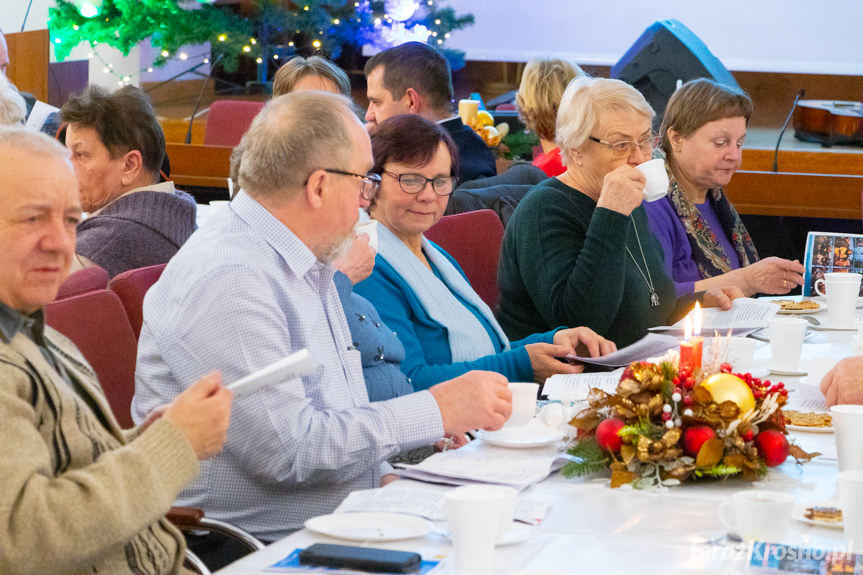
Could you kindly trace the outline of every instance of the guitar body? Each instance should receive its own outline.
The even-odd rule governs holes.
[[[801,100],[795,110],[794,119],[795,136],[798,140],[821,143],[825,148],[836,144],[849,145],[863,145],[863,106],[860,102],[825,100]]]

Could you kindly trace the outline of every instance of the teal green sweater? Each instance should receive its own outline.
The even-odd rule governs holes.
[[[630,217],[597,206],[593,199],[555,178],[549,178],[536,186],[523,198],[509,221],[503,243],[499,269],[500,298],[497,317],[508,336],[514,339],[532,333],[546,331],[553,326],[586,326],[623,347],[644,336],[648,327],[669,323],[678,313],[674,284],[664,271],[664,256],[660,244],[651,232],[642,205],[636,208]],[[652,280],[660,300],[660,307],[651,307],[649,286],[624,247],[628,247],[641,269],[645,268],[632,223],[636,225]]]

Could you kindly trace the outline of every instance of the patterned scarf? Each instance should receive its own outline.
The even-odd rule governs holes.
[[[669,199],[684,227],[692,249],[692,254],[702,279],[713,277],[732,271],[731,261],[707,221],[700,213],[695,204],[686,197],[676,179],[669,168]],[[737,254],[742,268],[758,261],[759,257],[749,234],[736,211],[724,194],[721,188],[708,190],[708,198],[726,234]]]

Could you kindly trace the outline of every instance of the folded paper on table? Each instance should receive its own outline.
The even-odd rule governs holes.
[[[384,512],[401,513],[420,516],[435,521],[445,520],[444,509],[444,492],[433,489],[409,487],[409,488],[394,485],[383,489],[370,489],[351,492],[336,509],[335,513],[348,512]],[[538,525],[547,514],[551,503],[534,499],[519,497],[513,519],[532,525]]]
[[[293,552],[281,560],[264,569],[269,572],[290,573],[326,573],[332,575],[366,575],[369,571],[359,571],[354,569],[301,565],[299,561],[299,554],[304,549],[295,549]],[[431,561],[423,560],[418,570],[411,572],[420,575],[428,573],[438,565],[439,561]]]
[[[226,387],[233,392],[235,398],[242,397],[269,385],[286,382],[310,374],[316,368],[316,363],[310,356],[307,349],[302,349],[290,355],[232,383]]]
[[[741,336],[761,328],[766,327],[768,319],[774,316],[781,309],[780,305],[767,300],[762,300],[750,298],[739,298],[732,301],[732,309],[724,311],[719,308],[703,308],[701,336],[711,336],[715,330],[722,335],[727,335],[728,331],[732,330],[732,335]],[[658,326],[650,328],[649,331],[659,331],[683,334],[685,318],[670,326]]]
[[[435,454],[416,465],[397,464],[397,473],[402,476],[422,481],[452,485],[483,483],[506,485],[520,490],[543,480],[554,471],[559,470],[569,459],[557,452],[555,447],[526,450],[514,450],[489,446],[478,440],[459,449]]]
[[[634,343],[613,353],[595,358],[571,355],[566,358],[588,364],[607,367],[625,367],[633,362],[661,355],[666,351],[678,345],[678,339],[673,336],[650,333]]]

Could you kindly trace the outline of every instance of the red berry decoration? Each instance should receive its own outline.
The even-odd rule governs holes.
[[[695,457],[700,449],[704,442],[715,437],[715,431],[710,427],[705,425],[691,427],[686,429],[683,434],[684,450],[688,455]]]
[[[764,430],[755,437],[755,444],[760,454],[764,459],[767,466],[772,467],[780,465],[785,461],[789,454],[789,447],[788,442],[784,434],[776,430]]]
[[[618,452],[622,446],[622,441],[618,434],[619,430],[623,428],[626,424],[621,419],[615,418],[609,418],[601,422],[596,429],[596,439],[601,448],[614,452]]]
[[[747,442],[752,440],[755,436],[754,431],[751,429],[747,429],[745,432],[740,435],[743,440]]]

